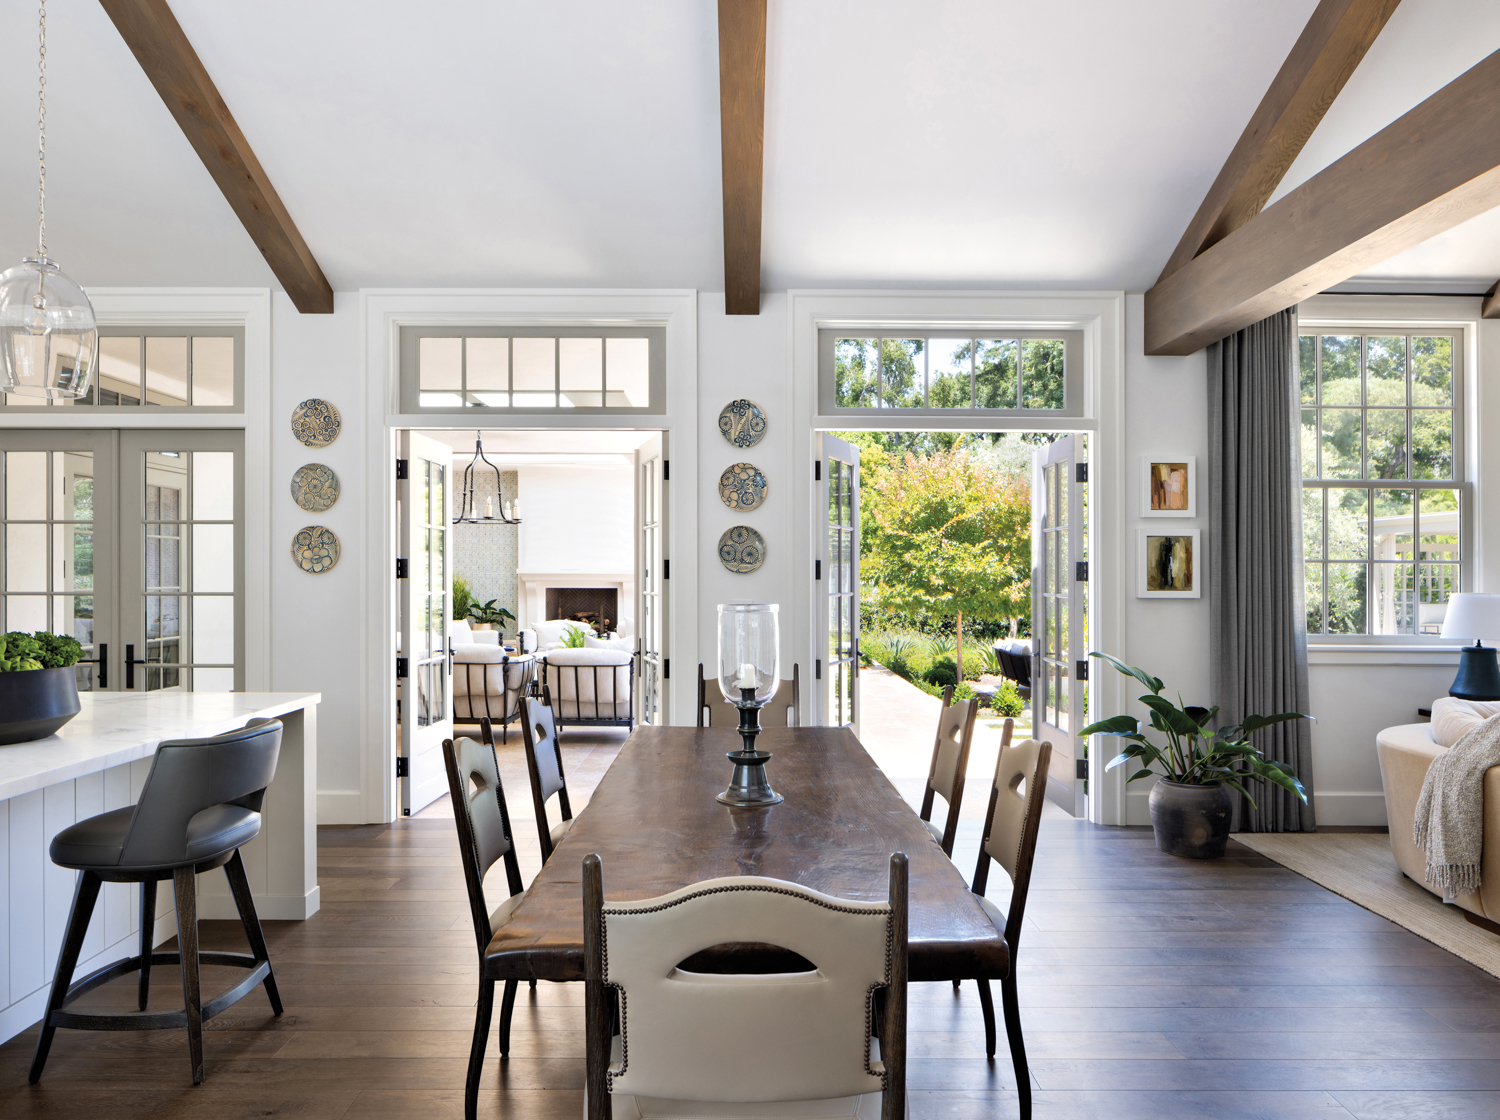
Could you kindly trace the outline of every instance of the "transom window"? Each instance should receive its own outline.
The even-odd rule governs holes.
[[[886,332],[826,328],[820,331],[820,403],[825,412],[919,413],[929,411],[1024,414],[1032,412],[1075,414],[1081,407],[1081,396],[1074,391],[1070,371],[1078,369],[1082,332],[974,332],[946,331]]]
[[[1466,563],[1469,537],[1465,480],[1463,476],[1461,335],[1458,331],[1323,329],[1304,331],[1299,338],[1307,629],[1310,635],[1439,635],[1449,596],[1467,585]]]
[[[404,412],[489,410],[531,412],[561,410],[607,412],[661,412],[665,386],[664,329],[470,327],[462,328],[402,328],[401,363],[401,401]]]
[[[194,330],[178,327],[101,327],[98,359],[88,396],[77,399],[57,399],[46,402],[0,393],[0,406],[15,408],[71,407],[84,409],[151,406],[180,411],[239,411],[241,407],[244,354],[243,328],[213,327]]]

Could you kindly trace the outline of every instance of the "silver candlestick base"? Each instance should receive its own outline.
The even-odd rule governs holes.
[[[785,798],[771,788],[765,773],[765,764],[773,755],[755,749],[755,740],[759,732],[757,707],[746,705],[740,707],[740,730],[743,744],[741,751],[727,752],[726,757],[735,765],[729,785],[717,798],[719,802],[734,807],[759,808],[781,803]],[[754,699],[754,690],[747,690],[743,692],[746,700]]]

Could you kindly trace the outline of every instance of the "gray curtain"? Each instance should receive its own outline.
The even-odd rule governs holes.
[[[1214,694],[1222,723],[1235,723],[1250,713],[1266,715],[1288,711],[1309,712],[1304,602],[1296,313],[1294,308],[1262,320],[1208,347],[1210,523],[1208,547]],[[1242,805],[1239,823],[1243,831],[1313,831],[1313,809],[1279,787],[1257,782],[1248,787],[1257,805]],[[1299,719],[1258,731],[1254,740],[1267,758],[1289,763],[1312,797],[1310,724]]]

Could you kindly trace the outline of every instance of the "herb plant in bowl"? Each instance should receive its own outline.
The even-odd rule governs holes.
[[[51,735],[80,711],[80,704],[77,692],[74,666],[83,654],[82,646],[74,638],[44,632],[31,633],[10,632],[0,636],[0,744],[28,742]]]
[[[1122,715],[1099,721],[1080,730],[1079,735],[1108,734],[1126,740],[1128,745],[1105,767],[1110,770],[1134,760],[1141,765],[1126,782],[1154,776],[1160,777],[1150,794],[1150,812],[1158,849],[1169,854],[1202,859],[1223,857],[1226,848],[1233,806],[1231,788],[1255,804],[1244,783],[1254,780],[1273,784],[1295,794],[1306,803],[1305,789],[1287,764],[1266,758],[1249,742],[1252,733],[1277,723],[1310,717],[1291,712],[1268,716],[1248,715],[1238,724],[1216,729],[1209,726],[1220,709],[1175,705],[1162,696],[1163,681],[1106,654],[1094,652],[1089,655],[1104,660],[1149,690],[1138,699],[1151,710],[1150,727],[1166,738],[1162,747],[1145,737],[1135,717]]]

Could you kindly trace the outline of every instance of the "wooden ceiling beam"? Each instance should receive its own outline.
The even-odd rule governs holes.
[[[1360,272],[1500,204],[1500,54],[1499,50],[1152,288],[1145,296],[1145,348],[1147,354],[1185,355]]]
[[[1347,81],[1401,0],[1321,0],[1217,177],[1159,278],[1158,284],[1207,249],[1259,214]]]
[[[1481,318],[1495,318],[1500,319],[1500,280],[1486,292],[1482,305]]]
[[[767,9],[765,0],[718,0],[724,253],[726,314],[733,315],[757,315],[760,309],[764,110]]]
[[[333,312],[333,290],[165,0],[99,0],[183,132],[299,312],[325,314]]]

